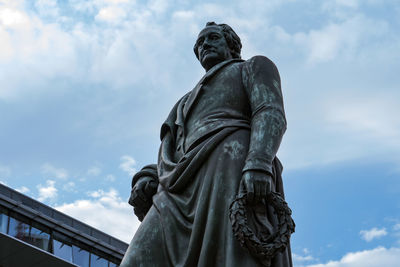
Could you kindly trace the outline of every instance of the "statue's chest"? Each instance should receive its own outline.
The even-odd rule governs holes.
[[[244,90],[241,75],[240,69],[236,67],[230,67],[217,74],[212,78],[205,84],[203,86],[196,101],[199,108],[204,109],[226,108],[241,109],[248,105],[248,100],[245,89]]]

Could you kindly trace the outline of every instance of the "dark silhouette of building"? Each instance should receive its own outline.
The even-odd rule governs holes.
[[[0,267],[26,267],[30,266],[51,267],[77,266],[92,267],[115,267],[120,263],[127,248],[127,244],[90,226],[60,212],[44,204],[14,190],[0,183]]]

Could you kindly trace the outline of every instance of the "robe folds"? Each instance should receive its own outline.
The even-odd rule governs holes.
[[[161,130],[161,143],[157,165],[149,165],[142,169],[143,176],[151,176],[159,182],[157,193],[153,197],[153,204],[136,232],[120,266],[212,267],[214,266],[231,267],[261,266],[259,262],[240,246],[239,242],[235,239],[229,217],[229,207],[238,192],[243,172],[249,170],[264,171],[273,177],[272,190],[283,194],[282,173],[282,165],[276,157],[276,153],[286,126],[279,74],[274,64],[268,58],[257,56],[247,61],[236,59],[228,60],[218,64],[209,70],[192,91],[179,100],[170,113]],[[260,204],[248,209],[248,216],[255,232],[272,233],[278,221],[271,206]],[[272,267],[292,267],[290,246],[283,252],[278,254],[272,261]],[[140,173],[135,178],[140,178]]]

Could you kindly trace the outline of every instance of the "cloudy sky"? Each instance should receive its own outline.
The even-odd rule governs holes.
[[[30,1],[0,0],[0,181],[5,184],[119,238],[128,243],[139,223],[126,202],[129,196],[131,175],[146,164],[155,163],[159,144],[159,128],[174,103],[194,86],[204,73],[192,50],[197,35],[208,20],[230,24],[242,39],[244,60],[261,53],[276,63],[281,74],[288,126],[279,154],[284,166],[284,180],[287,198],[297,225],[292,244],[295,266],[322,267],[397,266],[400,261],[400,8],[399,0],[325,0],[214,1],[74,0],[64,1],[46,0]]]

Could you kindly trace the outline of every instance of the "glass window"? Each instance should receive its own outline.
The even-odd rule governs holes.
[[[14,218],[10,217],[9,228],[9,235],[26,242],[29,241],[29,225],[18,220]]]
[[[72,262],[72,246],[66,244],[57,240],[53,239],[53,254],[58,257],[70,262]]]
[[[109,262],[109,267],[117,267],[117,265],[115,263]]]
[[[74,263],[82,267],[89,267],[89,252],[85,250],[73,245],[72,247],[73,263]]]
[[[32,226],[31,227],[30,234],[30,238],[29,243],[35,246],[44,250],[49,251],[49,248],[50,234],[47,233]]]
[[[90,266],[93,267],[108,267],[108,261],[103,258],[99,257],[98,255],[92,254],[91,253]]]
[[[7,233],[8,217],[8,216],[4,214],[0,214],[0,232],[5,234]]]

